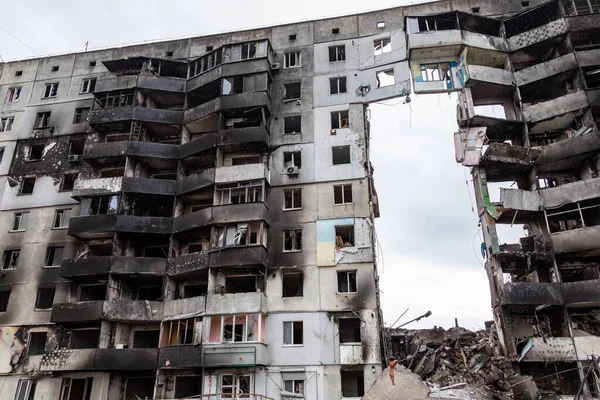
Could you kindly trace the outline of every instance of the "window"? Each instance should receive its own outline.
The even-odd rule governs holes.
[[[62,400],[90,400],[91,396],[92,386],[93,382],[93,378],[84,378],[80,379],[70,378],[63,378],[62,381],[61,391],[59,399]]]
[[[68,227],[69,221],[71,217],[72,211],[71,209],[65,209],[63,210],[56,210],[55,213],[53,225],[53,228],[57,229],[58,228],[64,228]]]
[[[377,88],[385,87],[387,86],[391,86],[395,84],[395,79],[394,72],[393,68],[388,70],[380,71],[376,72]]]
[[[48,247],[47,249],[44,266],[60,266],[63,258],[64,246],[54,246],[52,247]]]
[[[228,398],[233,399],[235,398],[240,399],[250,399],[251,387],[252,387],[251,382],[252,380],[250,375],[234,375],[228,374],[226,375],[221,375],[221,398],[226,399]]]
[[[51,83],[45,85],[45,89],[42,98],[49,98],[56,97],[57,95],[58,87],[59,83]]]
[[[380,29],[385,27],[385,21],[378,21],[376,25],[377,28],[381,28]]]
[[[330,94],[338,94],[345,93],[347,92],[346,77],[339,77],[335,78],[331,78],[330,81]]]
[[[301,83],[299,82],[293,82],[295,83],[290,83],[284,84],[285,92],[284,100],[296,100],[301,99]]]
[[[335,228],[336,242],[336,246],[341,247],[349,247],[354,246],[354,225],[345,225],[343,226],[336,226]]]
[[[0,312],[5,312],[7,309],[7,307],[10,295],[10,290],[4,290],[0,291]]]
[[[69,345],[69,349],[78,349],[97,348],[98,342],[100,335],[100,328],[93,328],[91,329],[75,329],[71,332],[71,336]]]
[[[99,98],[95,101],[99,101],[102,107],[107,109],[110,108],[124,107],[133,105],[134,101],[134,94],[132,90],[128,91],[114,91],[109,93],[103,98]]]
[[[334,186],[334,205],[350,204],[353,202],[352,191],[352,187],[351,183],[346,185],[338,185]]]
[[[28,195],[33,193],[34,188],[36,180],[36,178],[34,177],[27,177],[22,180],[20,185],[18,194],[21,195]]]
[[[191,397],[201,399],[202,389],[202,376],[175,376],[175,385],[174,398],[181,399]]]
[[[3,270],[15,269],[17,267],[18,263],[18,259],[20,254],[20,250],[16,249],[17,250],[5,250],[3,254],[2,267]]]
[[[13,222],[12,226],[11,231],[22,231],[26,230],[27,226],[28,216],[29,218],[29,212],[24,212],[20,213],[15,213],[13,218]]]
[[[209,338],[211,342],[251,342],[264,341],[264,332],[265,316],[257,314],[248,314],[250,315],[220,316],[211,318],[211,329]]]
[[[291,189],[289,190],[284,190],[284,205],[283,210],[296,210],[302,208],[302,189]]]
[[[266,230],[262,223],[254,223],[250,224],[246,223],[241,223],[236,225],[231,225],[223,227],[215,227],[213,238],[213,247],[234,246],[243,246],[261,244],[266,244]]]
[[[246,276],[231,276],[225,278],[225,293],[249,293],[257,291],[257,275],[248,275]]]
[[[41,143],[39,144],[33,144],[29,146],[29,149],[27,157],[27,161],[37,161],[41,160],[44,152],[45,144]]]
[[[68,156],[75,155],[82,155],[84,150],[85,143],[85,139],[74,139],[69,141],[69,151]]]
[[[97,78],[88,78],[82,80],[80,91],[81,94],[86,93],[92,93],[95,89]]]
[[[51,114],[51,112],[40,112],[42,113],[37,113],[35,122],[34,129],[45,128],[49,126],[49,121]]]
[[[361,320],[357,318],[340,318],[339,321],[339,337],[340,343],[361,343]]]
[[[255,42],[249,42],[251,43],[246,43],[242,44],[242,50],[241,59],[243,60],[248,59],[252,59],[256,57],[257,47],[257,43]]]
[[[232,157],[231,160],[233,166],[240,165],[257,164],[262,162],[260,156],[256,155],[248,155],[244,156]]]
[[[1,164],[5,151],[5,147],[0,147],[0,162]]]
[[[162,297],[162,286],[158,285],[159,286],[153,285],[144,285],[138,287],[134,289],[134,293],[133,300],[156,301],[161,301]]]
[[[292,116],[288,117],[284,117],[284,134],[294,134],[301,133],[301,116]]]
[[[303,280],[304,280],[302,272],[283,272],[282,275],[282,287],[283,289],[282,293],[282,297],[303,297]]]
[[[293,393],[303,395],[304,393],[304,380],[285,380],[284,383],[284,390],[289,393]]]
[[[38,291],[36,300],[35,305],[35,310],[46,310],[51,309],[54,300],[55,292],[55,288],[39,288]]]
[[[112,214],[117,212],[118,204],[119,200],[119,196],[116,195],[112,196],[100,196],[91,198],[91,203],[89,211],[89,215],[97,215]]]
[[[11,131],[13,123],[14,123],[14,117],[8,117],[0,119],[0,132],[2,132]]]
[[[297,151],[293,152],[284,152],[284,165],[289,166],[296,166],[299,170],[301,167],[301,151]]]
[[[153,330],[137,330],[133,332],[133,341],[132,348],[158,348],[160,331],[161,330],[155,329]]]
[[[173,57],[174,53],[173,51],[166,51],[165,55],[167,56],[165,57]]]
[[[332,62],[345,61],[345,45],[340,45],[338,46],[330,46],[329,49],[329,61]]]
[[[283,345],[303,345],[303,321],[292,321],[290,322],[283,322]]]
[[[440,64],[426,64],[420,66],[422,78],[423,82],[443,81],[447,82],[451,81],[451,71],[450,64],[446,63],[442,63]]]
[[[28,348],[27,355],[31,356],[32,355],[39,355],[43,354],[47,337],[47,332],[30,332],[29,339],[27,344]]]
[[[301,52],[292,52],[288,53],[284,53],[284,68],[291,68],[300,67],[301,65]]]
[[[74,117],[73,122],[73,124],[77,124],[86,122],[90,108],[76,108]]]
[[[480,13],[480,7],[472,7],[472,13]]]
[[[72,191],[74,187],[75,182],[78,176],[78,173],[71,173],[67,174],[64,174],[63,177],[61,184],[60,191]]]
[[[262,181],[250,181],[248,182],[239,182],[231,184],[221,184],[216,186],[216,205],[239,204],[262,202],[263,200],[263,190]]]
[[[6,102],[15,102],[19,101],[22,88],[20,87],[12,87],[14,88],[9,88],[7,93]]]
[[[349,127],[348,116],[348,112],[349,111],[345,110],[344,111],[340,111],[334,112],[331,113],[331,129],[336,129],[347,128]]]
[[[206,47],[206,51],[212,51],[214,48],[215,47],[211,45],[207,45]]]
[[[283,230],[283,236],[284,243],[283,250],[285,252],[293,252],[302,250],[302,229],[296,229],[294,230]]]
[[[36,381],[29,379],[19,379],[17,389],[14,400],[33,400],[35,396],[36,385]]]
[[[332,28],[332,34],[339,34],[340,30],[340,28]]]
[[[364,394],[364,373],[361,369],[361,371],[341,371],[341,381],[342,397],[362,397]]]
[[[51,71],[53,72],[57,72],[59,70],[59,66],[52,66]]]
[[[23,70],[17,70],[15,73],[15,77],[22,76],[23,74]]]
[[[530,4],[529,1],[522,1],[521,4],[523,8],[529,7]]]
[[[338,287],[338,293],[356,293],[357,291],[356,271],[337,271]]]
[[[389,38],[384,38],[382,39],[378,39],[374,41],[374,55],[378,55],[390,52],[391,50],[391,39]]]
[[[292,41],[292,40],[296,40],[297,36],[296,34],[290,34],[288,38]]]
[[[344,146],[332,146],[332,159],[333,165],[347,164],[351,162],[350,152],[350,148],[349,144]]]
[[[233,77],[229,77],[223,78],[222,83],[222,95],[232,95],[242,93],[244,92],[244,76],[235,76]]]
[[[88,66],[90,67],[94,67],[96,66],[96,62],[97,61],[93,60],[89,62]]]
[[[78,287],[78,292],[77,301],[101,301],[106,299],[106,295],[107,289],[106,284],[83,284]]]
[[[155,378],[153,375],[152,377],[134,378],[126,378],[125,400],[153,399],[154,392]]]

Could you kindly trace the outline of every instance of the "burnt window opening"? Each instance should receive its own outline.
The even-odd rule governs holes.
[[[354,225],[345,225],[341,226],[335,226],[336,246],[339,247],[350,247],[355,245],[354,236]]]
[[[3,254],[2,267],[3,270],[8,270],[17,268],[18,264],[19,254],[20,256],[20,250],[5,250]]]
[[[97,78],[88,78],[82,80],[80,91],[81,94],[88,93],[93,93],[95,89]]]
[[[59,66],[52,66],[51,70],[52,72],[56,72],[59,71]]]
[[[23,70],[17,70],[15,73],[15,77],[22,76],[23,74]]]
[[[154,395],[154,391],[155,377],[147,377],[143,378],[127,378],[126,381],[125,400],[145,399],[152,399]]]
[[[302,229],[296,229],[292,230],[283,230],[283,252],[293,252],[302,251]]]
[[[332,34],[339,34],[340,32],[340,28],[332,28]]]
[[[283,272],[282,275],[282,297],[303,297],[303,285],[304,277],[302,272]]]
[[[39,144],[33,144],[29,146],[29,150],[27,156],[27,161],[38,161],[42,159],[44,151],[45,145],[46,144],[41,143]]]
[[[93,60],[89,62],[88,65],[90,67],[95,67],[97,64],[98,63],[94,60]]]
[[[334,186],[334,205],[353,204],[352,187],[351,183],[346,185],[338,185]]]
[[[334,78],[330,78],[330,95],[347,93],[347,78],[345,77],[338,77]]]
[[[103,178],[121,177],[124,175],[125,171],[124,167],[117,167],[115,168],[107,168],[100,170],[100,176]]]
[[[107,289],[106,284],[92,284],[88,285],[80,285],[79,287],[77,300],[78,302],[87,301],[102,301],[106,299]]]
[[[329,54],[329,62],[334,62],[345,61],[345,45],[340,45],[336,46],[331,46],[328,48]]]
[[[575,262],[573,263],[567,263],[563,265],[559,265],[559,269],[561,277],[561,281],[564,283],[576,282],[590,280],[596,280],[600,279],[600,267],[596,264],[586,265],[582,263]]]
[[[339,327],[339,337],[340,343],[361,343],[361,320],[357,318],[341,318],[338,323]]]
[[[88,115],[90,108],[76,108],[73,121],[73,124],[78,124],[86,122],[88,118]]]
[[[349,111],[345,110],[344,111],[340,111],[334,112],[331,113],[331,129],[335,129],[348,128],[349,126],[348,112]]]
[[[100,196],[92,198],[90,207],[89,211],[89,215],[96,215],[113,214],[117,212],[118,204],[119,200],[119,196],[115,195],[111,196]]]
[[[174,53],[173,51],[166,51],[165,56],[168,57],[173,57]]]
[[[63,258],[64,247],[60,246],[53,247],[48,247],[46,253],[45,261],[44,266],[53,266],[57,267],[60,266]]]
[[[35,310],[46,310],[51,309],[54,300],[55,294],[55,288],[39,288],[38,291],[36,300],[35,305]]]
[[[480,13],[480,7],[472,7],[471,9],[472,13]]]
[[[133,336],[133,348],[158,348],[159,340],[160,330],[156,329],[157,330],[138,330],[134,331]]]
[[[76,179],[77,179],[78,175],[78,173],[70,173],[68,174],[64,174],[63,177],[61,184],[60,191],[72,191],[74,187]]]
[[[290,321],[288,322],[283,322],[283,345],[303,345],[303,321]]]
[[[15,400],[34,400],[37,382],[32,379],[19,379],[17,388],[15,396]]]
[[[91,400],[91,395],[93,382],[93,378],[82,378],[78,379],[72,378],[63,378],[61,388],[60,400]]]
[[[380,55],[386,53],[391,52],[392,48],[391,43],[391,38],[387,37],[389,38],[385,38],[379,39],[374,40],[373,49],[374,47],[374,55]]]
[[[49,98],[56,97],[58,89],[59,83],[51,83],[45,85],[45,89],[42,98]]]
[[[521,5],[523,8],[529,7],[530,3],[529,1],[523,1],[522,0]]]
[[[85,144],[85,139],[81,138],[83,139],[74,139],[69,141],[69,151],[68,155],[71,156],[79,156],[83,155],[84,148]]]
[[[149,285],[147,286],[143,286],[137,287],[134,297],[134,300],[147,301],[162,301],[162,287],[155,285]]]
[[[301,151],[295,151],[293,152],[284,152],[284,167],[288,167],[293,166],[298,167],[296,168],[301,169],[302,162],[301,157]]]
[[[11,131],[14,121],[14,117],[8,117],[0,119],[0,132],[4,132]]]
[[[294,189],[284,190],[284,205],[283,210],[297,210],[302,208],[302,189],[298,188],[299,189]]]
[[[242,165],[255,164],[261,163],[261,157],[258,155],[247,155],[245,156],[240,156],[232,157],[231,162],[232,160],[232,166]]]
[[[54,230],[55,229],[60,228],[64,228],[68,227],[70,219],[72,214],[72,210],[70,209],[65,209],[63,210],[56,210],[55,213],[53,225]]]
[[[349,144],[344,146],[332,146],[332,161],[333,165],[347,164],[351,162],[350,152],[350,148]]]
[[[363,371],[341,371],[341,385],[342,397],[362,397],[364,394],[364,375]]]
[[[9,290],[1,290],[0,293],[0,312],[4,312],[7,311],[7,308],[10,296],[11,291]]]
[[[296,40],[297,36],[296,34],[290,34],[288,37],[290,41]]]
[[[189,319],[175,320],[163,322],[162,331],[161,347],[184,345],[199,344],[201,340],[202,330],[202,318],[191,318]]]
[[[215,47],[211,45],[207,45],[206,47],[206,51],[212,51],[214,48]]]
[[[192,397],[200,398],[202,393],[202,376],[175,376],[175,385],[174,398],[181,399],[185,398]]]
[[[154,258],[167,258],[168,256],[168,246],[146,246],[148,247],[144,247],[143,257]]]
[[[30,356],[35,355],[40,355],[44,353],[45,345],[47,337],[47,332],[30,332],[28,341],[27,345],[28,349],[26,354]]]
[[[294,83],[290,83],[284,84],[285,93],[284,100],[297,100],[301,99],[301,82],[292,82]]]
[[[225,293],[251,293],[257,291],[257,275],[251,275],[249,276],[241,276],[225,277]]]
[[[12,226],[11,231],[22,231],[26,230],[29,216],[29,212],[24,212],[20,213],[15,213],[13,218],[13,222]]]
[[[357,287],[356,270],[352,271],[338,271],[337,273],[338,289],[338,293],[357,293]]]
[[[71,336],[69,346],[70,349],[80,349],[97,348],[100,335],[100,328],[87,328],[85,329],[75,329],[71,332]]]
[[[301,66],[301,52],[290,52],[284,54],[284,68],[296,68]]]
[[[49,126],[49,122],[51,114],[51,112],[39,112],[41,113],[37,113],[35,121],[34,129],[36,129],[45,128]]]
[[[199,283],[197,284],[184,284],[183,286],[181,298],[185,299],[186,298],[190,298],[197,297],[206,296],[208,292],[208,283]]]
[[[296,134],[301,133],[301,116],[292,116],[288,117],[284,117],[284,134]]]

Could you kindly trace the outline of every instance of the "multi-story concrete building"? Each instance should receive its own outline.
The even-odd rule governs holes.
[[[599,104],[597,70],[600,64],[597,7],[587,0],[482,2],[463,0],[430,3],[253,30],[11,62],[0,64],[1,176],[0,250],[3,254],[0,287],[1,398],[78,400],[165,398],[341,399],[361,397],[381,372],[385,354],[382,344],[374,222],[379,213],[369,152],[369,103],[415,93],[460,91],[457,151],[459,161],[472,168],[486,245],[495,316],[507,352],[522,373],[540,376],[566,370],[561,392],[572,395],[584,374],[570,368],[589,364],[589,357],[599,346],[594,316],[598,299],[597,232],[597,170]],[[527,224],[530,233],[520,246],[499,244],[494,226],[502,222]],[[490,203],[486,182],[517,180],[519,189],[503,190],[503,205]],[[506,119],[478,116],[478,105],[503,104]]]

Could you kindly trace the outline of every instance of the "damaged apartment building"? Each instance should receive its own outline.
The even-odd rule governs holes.
[[[597,183],[600,56],[599,5],[593,0],[483,2],[462,0],[433,2],[267,28],[0,63],[0,255],[0,398],[24,400],[182,399],[358,399],[373,385],[385,364],[373,220],[380,215],[369,148],[370,127],[368,103],[416,94],[459,92],[457,160],[472,169],[497,326],[506,353],[523,375],[534,377],[540,389],[573,396],[600,344],[596,307],[600,296],[597,241],[600,224],[600,188]],[[521,244],[502,245],[495,230],[498,223],[527,226]],[[507,182],[499,203],[491,200],[488,183]],[[502,105],[503,118],[479,115],[479,106]]]

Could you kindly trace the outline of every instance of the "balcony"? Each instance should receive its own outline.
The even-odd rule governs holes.
[[[267,345],[263,343],[243,342],[238,343],[208,344],[203,344],[203,365],[206,367],[240,367],[262,365],[268,365]]]
[[[233,204],[216,206],[212,207],[212,224],[224,224],[248,221],[257,221],[259,220],[266,221],[269,225],[270,221],[270,216],[269,211],[265,203],[261,202],[255,203]]]
[[[201,155],[206,152],[213,151],[216,149],[219,138],[218,134],[214,133],[205,133],[199,137],[187,143],[182,144],[180,147],[180,158],[184,159],[190,157],[197,155]]]
[[[206,306],[206,315],[213,315],[248,314],[265,313],[267,304],[265,294],[261,292],[252,292],[250,293],[239,293],[217,294],[211,294],[207,295]]]
[[[130,215],[118,215],[116,226],[116,231],[120,232],[135,233],[166,234],[170,234],[172,227],[172,218],[168,217],[138,216]]]
[[[163,275],[166,270],[167,259],[157,258],[135,257],[120,256],[102,256],[98,257],[91,257],[76,259],[66,259],[62,261],[60,272],[60,276],[69,279],[92,279],[101,277],[110,274],[132,276],[130,275],[151,276]]]
[[[167,274],[170,276],[181,276],[192,275],[201,271],[206,271],[209,264],[209,252],[197,252],[169,259],[167,269]]]
[[[588,307],[598,307],[600,304],[600,280],[588,280],[586,281],[573,282],[567,283],[563,283],[562,286],[565,305],[569,306]]]
[[[178,145],[165,144],[152,142],[136,141],[128,141],[127,155],[136,157],[147,158],[153,158],[167,160],[178,160],[180,149]]]
[[[533,104],[526,105],[523,109],[523,113],[526,119],[530,123],[536,123],[559,116],[570,113],[570,115],[558,118],[556,122],[552,124],[539,124],[539,126],[535,126],[529,131],[533,133],[539,133],[550,129],[555,130],[565,129],[569,127],[576,115],[578,110],[585,108],[589,106],[588,98],[585,91],[578,91],[555,99]]]
[[[158,363],[158,368],[165,369],[174,369],[197,368],[202,366],[202,347],[198,345],[182,345],[178,346],[174,346],[164,347],[159,350]]]
[[[224,183],[265,179],[269,182],[269,171],[266,164],[262,163],[256,163],[258,164],[253,164],[230,166],[222,166],[215,169],[215,183]]]
[[[214,184],[215,180],[215,171],[214,167],[209,169],[205,170],[200,173],[187,176],[182,178],[177,181],[177,194],[179,195],[202,189]]]
[[[345,365],[357,365],[365,363],[363,356],[363,349],[362,344],[340,344],[340,364]]]
[[[239,128],[223,130],[219,130],[219,147],[226,152],[245,151],[252,151],[265,149],[269,146],[270,140],[270,136],[266,127],[261,126],[259,127]]]
[[[164,109],[151,108],[131,106],[103,109],[96,109],[89,112],[88,123],[94,128],[101,131],[110,131],[122,126],[128,126],[128,122],[133,120],[163,124],[180,125],[183,123],[183,112]]]
[[[491,97],[503,97],[510,96],[514,90],[514,85],[513,74],[505,69],[475,64],[465,64],[464,67],[459,66],[459,71],[465,78],[463,84],[471,88],[473,98],[475,102],[480,99],[488,99]]]
[[[111,178],[79,179],[75,181],[72,197],[76,198],[100,195],[107,195],[119,193],[122,189],[123,179],[122,177],[113,177]]]
[[[511,37],[508,40],[510,46],[510,50],[514,52],[518,50],[554,37],[562,35],[568,31],[566,21],[563,19],[559,19]]]
[[[111,237],[116,232],[139,233],[164,234],[171,234],[172,218],[168,217],[153,217],[126,215],[106,214],[102,215],[82,216],[71,218],[68,229],[68,234],[79,239],[84,238],[88,239],[92,238]]]
[[[178,233],[210,225],[212,221],[213,211],[213,207],[207,207],[207,208],[188,214],[182,215],[173,219],[173,225],[172,229],[173,233]]]
[[[163,303],[139,300],[110,300],[103,302],[102,313],[102,319],[110,321],[125,322],[141,322],[145,323],[152,322],[161,322],[163,313]]]
[[[122,180],[122,191],[128,193],[152,194],[157,195],[174,196],[176,191],[176,181],[172,180],[155,179],[147,178],[142,178],[124,177]]]
[[[44,372],[72,371],[95,370],[95,361],[96,349],[60,349],[45,353],[42,358],[40,370]]]
[[[258,58],[230,63],[225,63],[211,70],[189,79],[187,86],[187,91],[189,92],[197,89],[222,77],[241,75],[254,74],[262,72],[270,72],[270,61],[265,57],[261,58]]]
[[[56,323],[72,323],[97,321],[102,319],[103,301],[84,301],[86,302],[64,303],[53,304],[50,321]]]
[[[441,30],[442,31],[428,31],[408,34],[408,43],[410,51],[410,55],[411,59],[426,58],[430,58],[434,59],[447,57],[456,58],[459,54],[462,48],[463,43],[461,31],[457,29]]]
[[[110,142],[106,143],[102,142],[94,143],[86,143],[82,157],[87,162],[93,166],[101,166],[113,164],[122,164],[124,158],[127,154],[128,141],[122,141],[120,142]]]
[[[220,97],[192,108],[185,111],[184,119],[183,120],[186,125],[197,120],[204,118],[219,111],[234,109],[245,109],[263,107],[271,108],[271,99],[266,91],[258,91],[256,92],[250,92]]]
[[[137,75],[137,87],[144,89],[158,91],[178,93],[185,93],[186,89],[186,79],[170,77],[159,76],[155,77],[147,75]]]
[[[167,319],[182,318],[188,318],[194,316],[204,315],[206,307],[206,296],[197,296],[184,299],[165,301],[163,309],[163,318]]]
[[[137,75],[125,75],[122,76],[100,79],[97,80],[94,92],[97,93],[101,93],[121,90],[132,89],[137,86]]]
[[[515,72],[514,74],[517,85],[522,86],[548,78],[575,69],[579,67],[574,53],[570,53],[552,60],[535,65]]]
[[[567,337],[550,337],[544,338],[536,337],[530,339],[531,349],[526,354],[523,359],[524,362],[571,362],[577,360],[577,356],[572,339]]]
[[[267,268],[268,260],[268,251],[263,245],[256,245],[252,246],[234,246],[214,249],[209,254],[210,268],[229,267],[237,267],[261,265]]]
[[[102,348],[96,350],[95,358],[94,369],[106,371],[151,370],[156,370],[159,351],[155,348],[138,348],[124,349]]]
[[[559,284],[549,283],[536,283],[516,282],[514,283],[506,283],[504,286],[504,292],[501,300],[502,304],[526,306],[535,306],[544,304],[557,305],[563,304],[563,298]]]
[[[589,227],[554,233],[550,234],[553,247],[556,254],[575,253],[582,253],[582,255],[594,255],[598,253],[600,240],[600,226],[592,226],[594,227]]]

